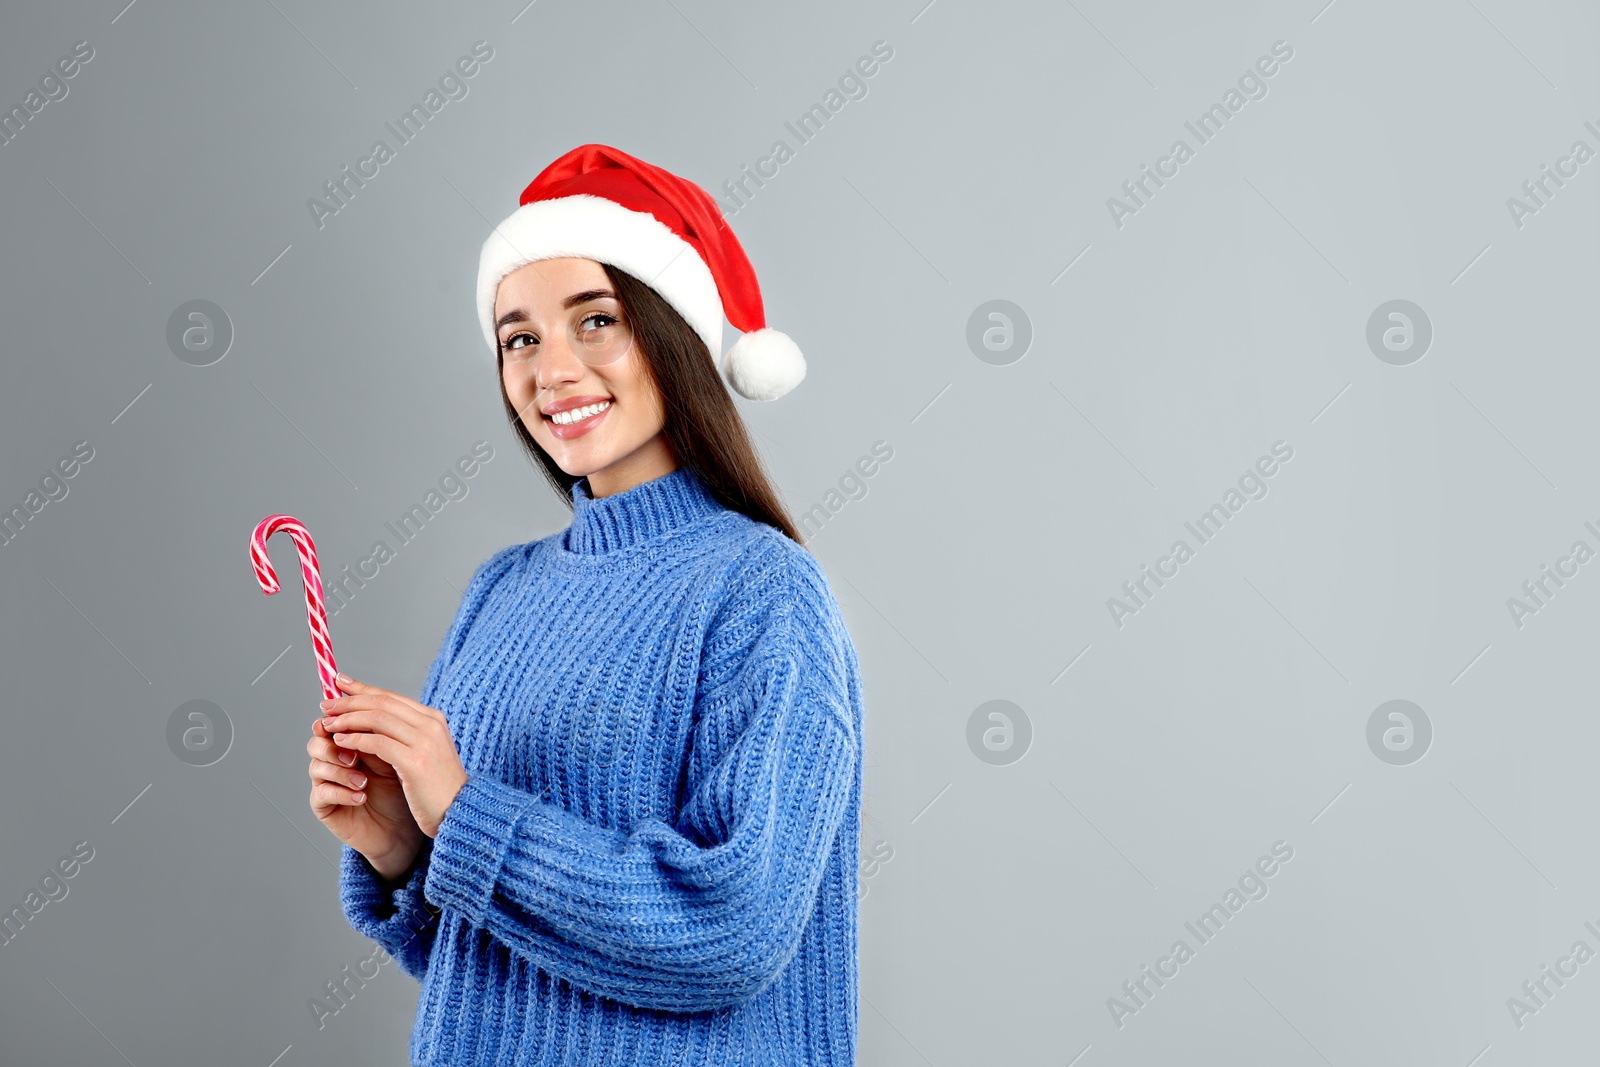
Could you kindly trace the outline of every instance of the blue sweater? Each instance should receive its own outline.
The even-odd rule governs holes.
[[[682,468],[598,501],[576,482],[572,524],[560,533],[499,551],[475,572],[421,691],[420,702],[443,711],[469,779],[410,872],[388,884],[349,846],[343,849],[338,888],[345,917],[422,983],[408,1053],[418,1065],[821,1067],[854,1064],[857,1023],[857,908],[863,697],[856,653],[819,562],[778,530],[721,506],[692,471]]]

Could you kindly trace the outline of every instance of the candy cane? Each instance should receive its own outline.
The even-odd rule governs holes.
[[[281,587],[267,552],[266,541],[273,534],[281,530],[291,537],[297,549],[301,564],[309,629],[325,698],[333,699],[342,695],[336,684],[336,668],[327,624],[323,593],[314,541],[304,525],[290,515],[276,514],[267,517],[257,524],[251,538],[250,553],[257,580],[264,594],[275,594]]]

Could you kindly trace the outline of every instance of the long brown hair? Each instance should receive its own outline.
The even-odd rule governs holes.
[[[665,411],[663,434],[677,463],[695,473],[721,505],[772,526],[803,546],[796,527],[769,480],[707,346],[685,319],[652,287],[622,269],[602,263],[623,310],[644,367],[662,398]],[[519,441],[570,510],[571,488],[580,479],[563,471],[532,437],[504,389],[502,346],[497,343],[497,369],[504,408]]]

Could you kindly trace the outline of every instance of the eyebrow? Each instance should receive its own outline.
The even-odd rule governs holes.
[[[572,294],[564,299],[562,305],[563,309],[569,309],[596,299],[605,298],[616,298],[615,292],[609,289],[589,289]],[[509,311],[500,317],[495,324],[496,330],[510,323],[529,321],[525,309],[516,308]]]

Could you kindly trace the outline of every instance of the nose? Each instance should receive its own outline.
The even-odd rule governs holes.
[[[574,349],[571,338],[566,335],[566,331],[555,331],[556,336],[544,343],[535,362],[534,373],[536,384],[540,390],[553,390],[565,383],[577,381],[583,377],[586,367]]]

